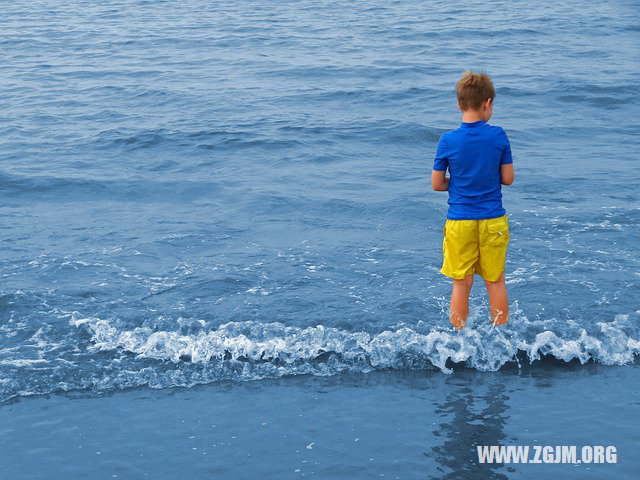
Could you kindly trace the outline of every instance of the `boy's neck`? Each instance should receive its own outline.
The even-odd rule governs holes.
[[[467,111],[463,111],[462,121],[468,123],[472,123],[480,120],[484,120],[486,122],[482,113],[482,112],[475,110],[465,110]]]

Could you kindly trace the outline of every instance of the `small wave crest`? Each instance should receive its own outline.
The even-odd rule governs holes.
[[[107,199],[114,201],[134,201],[138,202],[151,201],[194,201],[204,198],[213,198],[223,190],[223,183],[210,180],[180,179],[176,180],[160,181],[151,179],[137,180],[115,178],[111,179],[98,179],[83,177],[58,177],[46,175],[23,175],[8,173],[0,170],[0,186],[7,197],[13,198],[17,195],[22,195],[30,201],[71,201]]]
[[[64,324],[21,333],[28,343],[28,351],[10,346],[0,350],[0,404],[20,397],[67,392],[84,392],[94,395],[132,388],[190,388],[198,385],[232,381],[246,381],[302,375],[329,376],[345,373],[366,373],[378,370],[419,370],[450,374],[455,370],[468,369],[485,372],[556,368],[570,363],[572,368],[589,363],[604,365],[634,364],[640,351],[638,319],[640,312],[616,315],[612,321],[584,324],[571,320],[528,320],[516,306],[508,326],[495,328],[473,311],[466,329],[461,332],[425,321],[408,324],[401,322],[376,332],[358,331],[320,325],[303,327],[286,325],[280,322],[236,321],[214,326],[203,320],[183,318],[146,322],[139,326],[118,318],[85,317],[77,312],[66,312]]]
[[[459,332],[443,328],[433,328],[422,322],[413,328],[402,326],[394,330],[386,330],[379,333],[351,332],[320,325],[304,328],[285,325],[279,322],[265,323],[251,321],[226,323],[213,330],[184,335],[176,331],[154,331],[148,327],[139,327],[129,330],[120,330],[109,321],[97,318],[72,319],[73,325],[86,329],[91,335],[91,351],[99,352],[119,350],[143,358],[182,363],[207,364],[211,362],[224,362],[244,366],[243,374],[240,379],[306,373],[328,375],[346,371],[366,372],[378,369],[437,369],[451,374],[454,364],[462,364],[479,371],[497,371],[509,362],[520,362],[522,352],[531,363],[545,356],[552,356],[565,362],[576,360],[583,364],[589,360],[607,365],[619,365],[633,362],[640,349],[640,342],[625,332],[629,316],[619,314],[613,322],[596,324],[599,330],[591,333],[583,329],[563,335],[550,330],[543,330],[528,336],[519,331],[492,327],[486,324]]]

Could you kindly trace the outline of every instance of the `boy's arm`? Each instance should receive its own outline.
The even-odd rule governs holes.
[[[514,175],[512,154],[511,152],[510,143],[506,134],[502,128],[500,130],[502,137],[503,144],[503,148],[502,155],[500,163],[500,183],[503,185],[511,185],[514,180]]]
[[[432,172],[432,188],[436,191],[448,191],[449,180],[446,176],[446,172],[449,165],[447,155],[445,139],[445,133],[440,138],[438,144]]]
[[[446,175],[446,170],[432,170],[432,187],[434,191],[448,191],[449,179]]]
[[[512,184],[514,180],[514,176],[513,163],[507,164],[501,164],[501,177],[500,181],[502,185],[507,185],[507,186]]]

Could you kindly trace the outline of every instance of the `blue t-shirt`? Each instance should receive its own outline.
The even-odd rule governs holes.
[[[449,169],[449,206],[447,218],[455,220],[474,219],[483,219],[499,217],[506,213],[502,205],[501,182],[501,164],[512,163],[510,144],[506,134],[501,127],[489,125],[482,120],[474,122],[462,122],[459,128],[442,134],[438,144],[433,169],[443,171]]]

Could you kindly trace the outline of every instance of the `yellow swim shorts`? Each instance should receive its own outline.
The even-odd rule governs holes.
[[[480,275],[487,281],[497,281],[504,269],[507,248],[509,240],[509,229],[507,215],[495,218],[476,220],[455,220],[447,219],[444,229],[443,252],[443,266],[439,272],[454,279],[460,279],[475,273]]]

